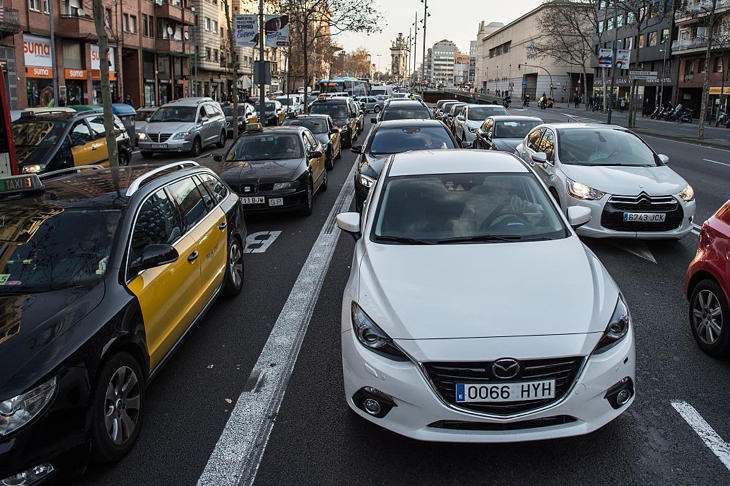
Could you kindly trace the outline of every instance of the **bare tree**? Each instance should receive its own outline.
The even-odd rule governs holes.
[[[238,138],[238,82],[238,60],[235,46],[234,30],[231,18],[231,11],[228,0],[223,0],[223,4],[225,12],[227,35],[227,42],[228,52],[226,56],[229,64],[230,72],[232,76],[233,96],[233,117],[232,121],[233,135],[233,141]]]
[[[104,16],[104,6],[101,0],[93,0],[93,10],[95,25],[99,43],[100,69],[102,99],[103,105],[103,114],[104,126],[106,134],[106,141],[110,166],[113,168],[118,168],[118,153],[112,107],[111,90],[109,72],[109,46],[107,30],[106,31]],[[112,174],[114,178],[115,184],[118,188],[118,173],[115,169]]]
[[[580,68],[583,75],[583,97],[586,109],[588,109],[588,97],[587,69],[594,56],[594,36],[598,33],[600,42],[601,33],[598,29],[597,9],[596,0],[553,0],[547,4],[540,15],[539,22],[541,29],[540,35],[534,44],[534,51],[538,56],[551,58],[559,62]]]
[[[304,97],[306,101],[309,82],[309,55],[320,39],[327,39],[344,31],[370,33],[381,31],[382,17],[373,5],[373,0],[286,0],[282,2],[282,6],[289,14],[291,44],[301,49],[302,56],[304,85]],[[308,112],[308,104],[305,102],[305,111]]]

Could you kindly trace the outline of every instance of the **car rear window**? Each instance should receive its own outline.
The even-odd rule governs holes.
[[[381,128],[377,130],[373,137],[367,152],[373,155],[380,155],[397,153],[415,150],[442,149],[451,149],[455,148],[453,141],[446,128],[442,126],[433,126],[430,127]]]

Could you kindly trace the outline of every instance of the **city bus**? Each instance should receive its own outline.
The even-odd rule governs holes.
[[[342,77],[319,81],[318,85],[320,89],[320,94],[323,94],[331,92],[346,92],[351,96],[366,96],[368,93],[368,86],[366,82],[352,77]]]

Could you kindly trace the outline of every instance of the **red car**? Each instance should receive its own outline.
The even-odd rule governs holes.
[[[689,319],[693,335],[701,349],[712,356],[730,356],[730,308],[728,303],[730,299],[730,200],[718,212],[704,223],[701,229],[697,253],[688,269],[686,279],[686,294],[689,300]]]

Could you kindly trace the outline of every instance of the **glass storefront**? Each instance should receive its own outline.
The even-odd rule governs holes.
[[[82,80],[72,80],[68,79],[65,81],[66,85],[66,104],[69,105],[85,104],[88,100],[88,96],[85,91],[86,89],[86,81]]]
[[[156,106],[155,85],[154,81],[145,80],[144,89],[144,106]]]
[[[91,104],[102,104],[101,81],[99,80],[93,81],[92,92],[93,95]],[[118,89],[116,81],[110,81],[112,96],[112,102],[119,102]]]
[[[163,105],[167,103],[172,100],[172,88],[170,80],[159,80],[158,86],[159,94],[159,104]]]
[[[28,103],[28,107],[41,107],[54,106],[53,94],[52,79],[38,78],[32,78],[28,77],[26,80],[26,88]]]

